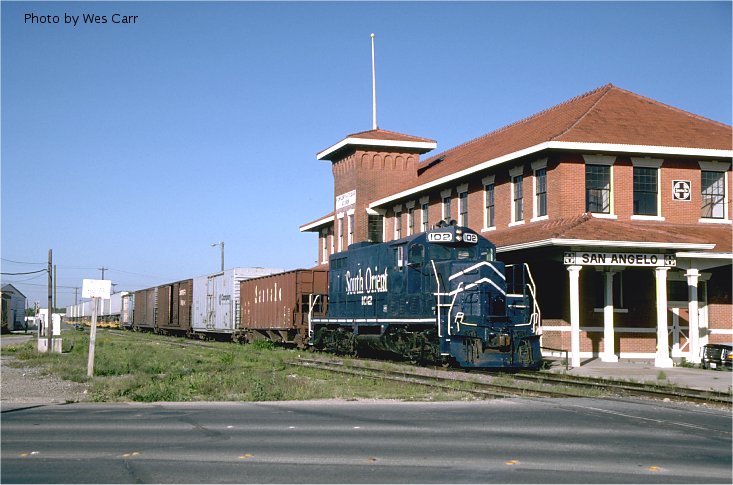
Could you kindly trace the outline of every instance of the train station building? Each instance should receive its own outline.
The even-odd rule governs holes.
[[[378,129],[352,134],[317,154],[317,159],[331,163],[334,179],[334,203],[328,214],[301,226],[300,231],[318,233],[318,261],[326,265],[330,255],[360,241],[386,242],[426,230],[441,220],[454,220],[479,232],[497,245],[497,258],[507,263],[528,263],[535,280],[543,325],[542,345],[544,354],[569,353],[573,367],[592,357],[615,363],[620,358],[653,359],[657,367],[672,367],[674,360],[700,361],[700,349],[707,343],[730,343],[733,339],[732,293],[733,229],[731,222],[733,135],[730,127],[609,84],[435,155],[425,156],[438,146],[434,140]]]

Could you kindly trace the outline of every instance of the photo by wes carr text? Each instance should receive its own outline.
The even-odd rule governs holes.
[[[85,24],[105,24],[109,23],[116,24],[135,24],[141,16],[135,15],[127,15],[115,13],[110,16],[93,14],[71,15],[64,12],[64,24],[71,24],[75,26],[81,21]],[[24,23],[39,24],[57,24],[61,23],[61,17],[58,15],[38,15],[32,12],[24,15]]]

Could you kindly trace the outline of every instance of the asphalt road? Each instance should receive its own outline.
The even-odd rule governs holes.
[[[71,404],[27,408],[3,406],[1,483],[522,483],[731,483],[731,412],[684,405],[580,399],[509,399],[477,402],[411,403],[380,401],[339,402],[335,401],[260,403],[123,404]]]

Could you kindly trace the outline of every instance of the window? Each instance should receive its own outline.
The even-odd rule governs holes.
[[[524,217],[523,212],[523,175],[520,175],[512,177],[513,197],[513,221],[516,222],[522,221]]]
[[[383,242],[383,219],[381,215],[368,214],[368,240],[371,242],[379,243]]]
[[[422,232],[426,232],[429,227],[429,203],[426,201],[421,203],[421,228]]]
[[[485,219],[485,227],[489,228],[495,226],[495,209],[494,188],[494,184],[493,183],[485,185]]]
[[[464,191],[459,193],[459,225],[464,226],[468,225],[468,191]]]
[[[546,168],[535,170],[536,187],[535,191],[536,201],[536,212],[535,217],[542,217],[547,215],[547,197],[546,174]]]
[[[606,165],[596,165],[586,164],[586,180],[585,184],[586,190],[586,212],[601,213],[610,214],[611,208],[611,167]]]
[[[394,239],[400,239],[402,236],[402,227],[401,212],[395,212],[394,221]]]
[[[634,166],[633,171],[633,211],[634,215],[658,216],[658,169],[646,167]]]
[[[702,199],[701,218],[725,219],[725,172],[715,171],[701,171],[701,191]]]
[[[339,252],[343,251],[344,247],[343,246],[343,233],[344,235],[343,226],[343,217],[339,217],[341,218],[338,218],[338,250]]]
[[[443,220],[449,221],[451,218],[451,197],[449,196],[443,196],[442,199],[442,204]]]
[[[407,212],[408,218],[408,235],[410,235],[414,234],[414,207],[409,207]]]
[[[422,264],[424,261],[424,248],[422,244],[417,244],[410,247],[409,252],[409,264],[414,265]]]
[[[322,232],[322,259],[321,257],[322,262],[324,262],[328,261],[328,231],[329,230],[325,229]]]
[[[354,214],[348,214],[348,244],[351,245],[354,241]]]

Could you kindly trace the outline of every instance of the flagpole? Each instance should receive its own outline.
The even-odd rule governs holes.
[[[374,48],[374,38],[375,36],[373,32],[371,35],[371,42],[372,64],[372,86],[373,108],[373,124],[372,126],[375,131],[377,128],[376,105],[376,80],[375,71]]]

